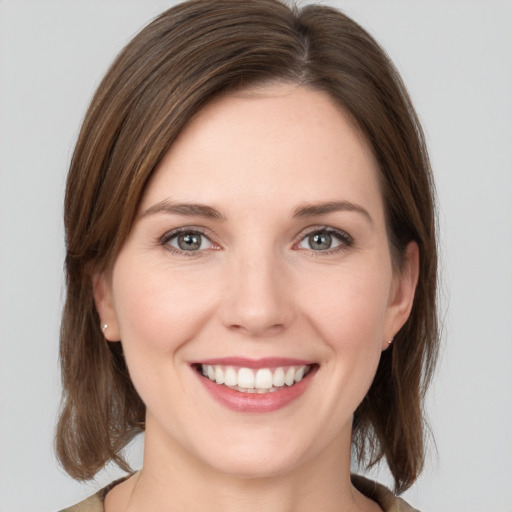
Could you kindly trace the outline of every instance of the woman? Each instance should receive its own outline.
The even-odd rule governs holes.
[[[351,449],[361,464],[372,465],[385,458],[395,480],[395,493],[409,488],[421,471],[424,457],[422,403],[437,354],[435,223],[431,174],[421,129],[400,78],[380,47],[363,29],[338,11],[313,5],[295,11],[275,0],[235,1],[189,1],[165,12],[132,40],[103,79],[86,116],[71,164],[66,192],[67,296],[60,336],[64,399],[57,432],[57,452],[63,467],[77,479],[91,478],[111,459],[131,473],[119,452],[138,433],[146,431],[143,469],[70,510],[254,510],[414,510],[380,485],[350,474]]]

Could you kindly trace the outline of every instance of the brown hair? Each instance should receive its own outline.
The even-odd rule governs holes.
[[[397,493],[409,488],[421,471],[424,459],[424,436],[423,399],[434,368],[438,347],[436,304],[436,241],[432,178],[422,130],[402,81],[387,56],[371,36],[347,16],[332,8],[310,5],[298,10],[275,0],[194,0],[170,8],[140,32],[121,52],[102,81],[86,114],[70,167],[65,198],[66,260],[67,296],[62,318],[60,355],[62,368],[63,402],[56,438],[57,456],[68,473],[78,479],[89,479],[110,460],[128,470],[120,452],[132,437],[144,429],[145,408],[129,378],[120,343],[105,343],[93,299],[91,272],[110,269],[130,229],[148,178],[185,125],[203,106],[221,93],[276,80],[296,83],[327,92],[351,116],[372,147],[380,169],[391,251],[396,268],[400,267],[406,244],[416,240],[420,251],[419,281],[410,318],[396,336],[392,348],[383,352],[373,385],[354,416],[353,441],[358,460],[372,465],[385,458],[394,477]]]

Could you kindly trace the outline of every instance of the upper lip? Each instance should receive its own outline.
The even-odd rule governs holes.
[[[217,365],[249,368],[253,369],[266,368],[273,368],[289,366],[298,366],[315,364],[313,361],[286,357],[269,357],[256,359],[252,359],[241,357],[223,357],[219,358],[213,358],[195,361],[190,364],[195,365],[201,364],[213,366]]]

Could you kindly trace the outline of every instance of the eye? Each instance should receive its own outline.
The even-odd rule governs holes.
[[[301,239],[298,244],[298,248],[321,252],[322,251],[330,251],[338,248],[347,247],[352,244],[352,238],[347,234],[341,231],[325,228],[311,232]]]
[[[162,245],[166,245],[175,250],[181,252],[197,252],[213,248],[215,246],[208,237],[199,231],[189,230],[185,230],[166,234],[161,241]]]

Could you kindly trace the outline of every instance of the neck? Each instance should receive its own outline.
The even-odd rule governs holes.
[[[370,502],[354,489],[350,482],[350,436],[343,436],[332,441],[322,453],[316,454],[307,460],[297,464],[292,469],[280,474],[260,476],[243,476],[222,472],[187,452],[180,444],[167,440],[164,444],[157,428],[150,422],[147,426],[143,469],[128,487],[126,505],[118,509],[130,512],[137,512],[145,510],[174,511],[191,511],[204,510],[228,512],[235,511],[253,512],[264,510],[268,512],[302,512],[314,510],[331,511],[348,511],[373,510],[374,503]]]

